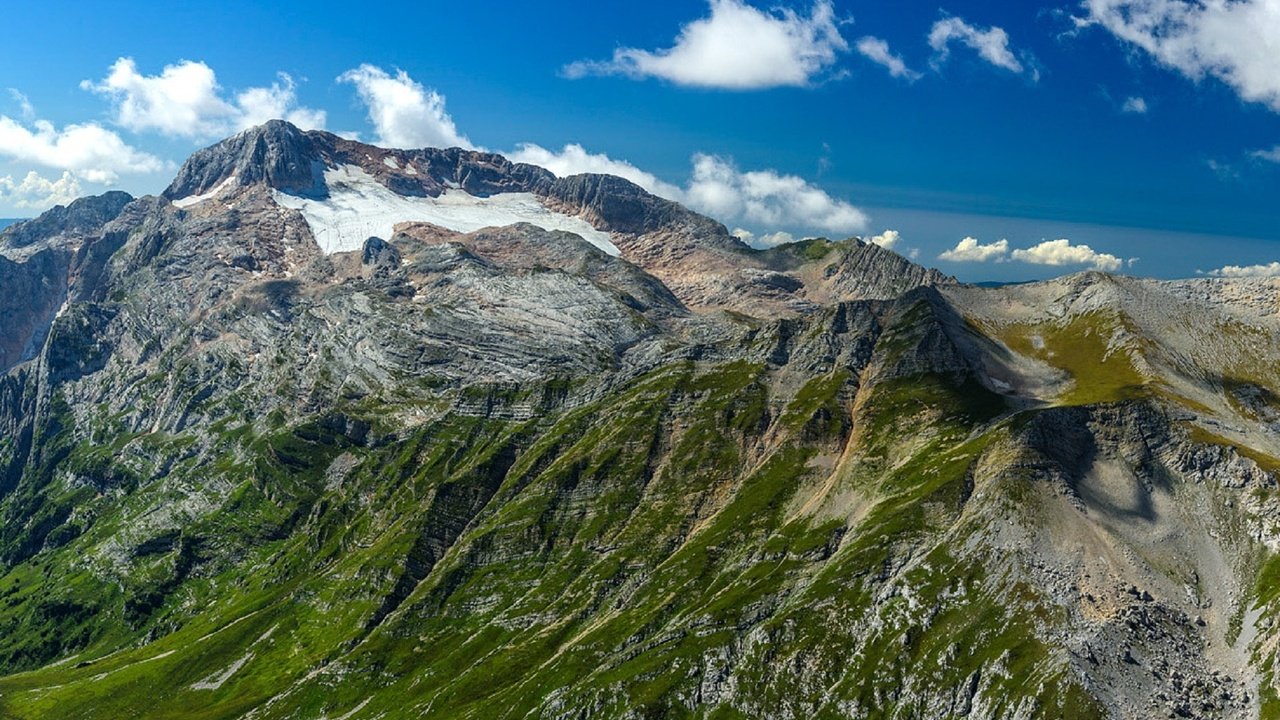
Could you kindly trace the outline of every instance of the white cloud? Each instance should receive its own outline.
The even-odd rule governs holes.
[[[1138,97],[1128,97],[1121,106],[1121,112],[1132,114],[1146,114],[1148,111],[1148,105],[1144,98]]]
[[[239,114],[236,119],[237,129],[242,129],[262,124],[273,119],[284,119],[303,129],[324,129],[327,120],[326,111],[296,106],[295,81],[286,73],[278,73],[278,82],[268,87],[251,88],[236,95]]]
[[[976,238],[966,237],[959,242],[955,248],[946,251],[939,255],[940,260],[955,262],[986,262],[993,261],[1000,262],[1006,259],[1009,249],[1009,242],[1004,239],[985,245],[980,244]]]
[[[8,91],[13,100],[18,103],[19,109],[21,114],[24,119],[29,121],[35,119],[35,109],[27,96],[16,88],[8,88]]]
[[[1047,240],[1029,248],[1011,250],[1008,241],[1003,239],[994,243],[982,245],[974,237],[966,237],[953,249],[942,253],[938,259],[955,262],[1005,262],[1011,260],[1037,265],[1057,266],[1074,265],[1090,265],[1099,270],[1114,272],[1123,267],[1124,261],[1114,255],[1096,252],[1087,245],[1072,245],[1068,239]]]
[[[368,116],[377,134],[376,144],[393,148],[453,147],[474,148],[471,142],[459,132],[452,118],[446,110],[444,96],[418,83],[402,70],[398,70],[394,77],[376,66],[366,64],[342,74],[337,81],[353,84],[368,110]]]
[[[969,24],[957,17],[948,17],[935,22],[928,36],[929,44],[936,54],[936,63],[944,62],[949,56],[951,43],[958,41],[977,52],[982,59],[994,66],[1016,73],[1021,73],[1025,70],[1023,65],[1010,49],[1008,36],[1005,30],[999,27],[993,27],[983,30]]]
[[[557,152],[526,143],[507,155],[510,159],[542,166],[559,176],[587,173],[613,174],[630,180],[653,194],[675,201],[724,222],[747,224],[771,229],[784,228],[811,230],[840,234],[850,234],[863,230],[867,223],[867,215],[849,203],[835,198],[802,178],[769,170],[740,171],[730,159],[700,153],[692,156],[693,172],[683,187],[664,181],[626,161],[614,159],[605,154],[593,154],[574,143]]]
[[[506,154],[513,161],[538,165],[561,177],[584,173],[609,174],[627,179],[651,193],[671,200],[680,201],[683,197],[683,191],[678,187],[666,182],[626,161],[612,159],[608,155],[590,153],[578,144],[565,145],[560,152],[551,151],[534,144],[522,144],[513,152]]]
[[[14,208],[44,211],[55,205],[66,205],[83,194],[78,178],[66,171],[57,179],[51,181],[32,170],[23,178],[17,181],[11,176],[0,177],[0,202],[6,203]]]
[[[157,130],[167,135],[197,137],[205,137],[219,134],[235,113],[235,108],[221,99],[214,71],[203,63],[187,61],[165,67],[159,76],[145,76],[138,72],[135,62],[130,58],[119,58],[112,66],[106,78],[97,84],[87,80],[81,83],[82,88],[110,97],[116,104],[116,122],[133,131]]]
[[[886,249],[893,250],[897,246],[901,239],[899,231],[888,229],[879,235],[874,236],[868,239],[871,243]]]
[[[817,0],[807,18],[787,8],[766,12],[738,0],[710,0],[710,16],[689,23],[682,28],[673,47],[655,51],[627,48],[616,49],[612,60],[575,62],[565,67],[564,74],[571,78],[598,75],[620,74],[635,78],[656,77],[681,85],[741,90],[808,85],[834,65],[839,53],[848,51],[849,47],[839,30],[831,0]]]
[[[882,39],[870,36],[866,36],[857,41],[856,46],[857,51],[868,59],[886,68],[893,77],[914,81],[922,77],[919,73],[907,67],[901,56],[892,53],[886,41]]]
[[[115,122],[134,132],[156,131],[172,137],[201,138],[219,137],[276,118],[286,119],[306,129],[324,128],[325,112],[297,106],[294,82],[288,74],[279,74],[280,81],[268,88],[251,88],[238,94],[234,102],[224,99],[214,71],[203,62],[184,61],[164,67],[160,75],[146,76],[139,72],[134,59],[121,57],[112,65],[106,78],[99,82],[83,81],[80,87],[111,99],[114,104]]]
[[[1123,261],[1118,257],[1110,254],[1098,253],[1087,245],[1072,245],[1068,239],[1058,239],[1043,242],[1028,249],[1015,249],[1011,255],[1012,259],[1032,264],[1053,266],[1076,265],[1091,265],[1097,269],[1110,272],[1118,271],[1123,265]]]
[[[1241,175],[1240,171],[1234,163],[1220,160],[1214,158],[1210,158],[1205,161],[1206,166],[1223,181],[1232,181],[1240,179]],[[1280,151],[1274,156],[1278,159],[1273,160],[1270,156],[1270,151],[1264,151],[1260,150],[1250,154],[1256,159],[1280,162]]]
[[[757,247],[768,248],[795,242],[796,238],[790,233],[783,231],[779,231],[761,236],[752,243]]]
[[[65,126],[61,131],[47,121],[39,120],[30,128],[6,116],[0,116],[0,157],[60,170],[68,170],[86,181],[103,183],[112,182],[121,174],[142,174],[165,170],[168,165],[155,157],[129,146],[115,133],[93,123]]]
[[[1085,0],[1086,17],[1077,20],[1078,24],[1101,26],[1121,40],[1145,51],[1159,63],[1196,80],[1206,76],[1216,77],[1231,86],[1244,100],[1263,103],[1280,113],[1280,3],[1276,0]]]
[[[867,224],[868,218],[862,211],[847,202],[835,198],[799,177],[780,174],[772,170],[739,171],[730,160],[706,154],[696,154],[693,159],[694,167],[692,176],[684,193],[685,203],[693,209],[721,220],[737,220],[770,227],[803,227],[841,234],[861,231]]]
[[[1280,144],[1270,149],[1253,151],[1250,156],[1256,159],[1274,163],[1280,163]]]
[[[747,244],[759,248],[768,248],[796,242],[795,236],[785,231],[779,231],[762,235],[757,237],[755,233],[742,228],[736,228],[730,234]]]
[[[1270,262],[1272,263],[1247,266],[1228,265],[1222,268],[1200,273],[1214,277],[1229,278],[1268,277],[1280,277],[1280,262]]]

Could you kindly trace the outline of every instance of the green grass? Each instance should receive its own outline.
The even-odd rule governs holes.
[[[1141,350],[1131,344],[1108,348],[1117,333],[1130,329],[1125,318],[1104,312],[1093,312],[1071,317],[1065,324],[1050,321],[1033,324],[1016,325],[1001,329],[998,335],[1013,351],[1041,360],[1068,373],[1074,381],[1073,387],[1058,399],[1064,405],[1087,405],[1133,399],[1145,396],[1152,382],[1136,369],[1131,354]]]
[[[983,702],[1000,711],[1036,697],[1038,717],[1085,717],[1097,711],[1038,631],[1056,617],[1028,588],[1005,588],[973,558],[948,549],[963,525],[975,464],[1006,432],[1004,400],[969,380],[921,374],[862,389],[844,368],[811,379],[794,393],[778,393],[764,364],[674,362],[584,405],[513,422],[448,412],[418,427],[399,427],[379,416],[399,402],[442,403],[444,389],[424,386],[415,398],[363,400],[316,417],[242,417],[245,398],[209,405],[215,438],[120,435],[106,416],[79,434],[116,437],[145,460],[116,494],[88,497],[57,480],[67,467],[86,479],[120,471],[110,453],[74,441],[74,417],[60,417],[49,461],[11,501],[60,508],[46,524],[80,530],[16,560],[0,580],[0,637],[11,674],[0,678],[0,718],[154,718],[337,717],[523,718],[551,711],[654,717],[838,717],[855,707],[868,717],[912,716],[923,711],[894,692],[910,686],[926,698],[951,694],[977,672],[1005,669]],[[848,450],[858,456],[836,481],[854,485],[874,506],[857,522],[795,511],[834,471],[820,460]],[[537,387],[475,387],[460,393],[474,403],[556,405],[577,382],[560,378]],[[180,523],[132,538],[109,562],[101,549],[156,508],[180,507],[197,490],[213,499]],[[932,314],[926,303],[899,317],[890,350],[909,353]],[[734,704],[693,703],[700,687],[720,676],[740,688]],[[368,443],[344,434],[345,418],[370,425]],[[159,478],[148,462],[181,457]],[[909,612],[905,596],[917,597],[931,612]],[[877,603],[888,588],[898,599]]]
[[[1276,475],[1280,475],[1280,459],[1252,448],[1230,440],[1207,430],[1199,425],[1186,424],[1190,442],[1194,443],[1214,445],[1231,448],[1240,455],[1252,461],[1263,470]]]

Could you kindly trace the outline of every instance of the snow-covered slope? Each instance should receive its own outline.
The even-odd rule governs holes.
[[[237,177],[233,174],[220,183],[218,186],[206,193],[186,197],[173,200],[172,204],[176,207],[185,209],[214,198],[229,188],[234,186]]]
[[[325,170],[324,177],[329,196],[323,199],[312,199],[274,190],[273,194],[277,204],[301,211],[321,249],[326,253],[359,250],[370,236],[391,238],[395,224],[407,222],[427,222],[455,231],[467,233],[486,227],[499,227],[525,222],[550,230],[568,231],[578,235],[610,255],[619,256],[619,251],[607,233],[597,230],[585,220],[549,210],[531,193],[507,193],[478,198],[459,189],[451,189],[437,198],[402,196],[390,190],[359,167],[345,165]]]

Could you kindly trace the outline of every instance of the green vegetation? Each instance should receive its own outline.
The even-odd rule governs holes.
[[[453,409],[411,428],[386,419],[397,406],[448,408],[443,389],[425,386],[403,398],[363,398],[306,418],[245,416],[246,397],[201,398],[190,405],[217,419],[198,433],[125,433],[128,418],[55,416],[47,461],[30,469],[6,509],[42,508],[4,539],[12,561],[0,579],[0,661],[11,674],[0,679],[0,718],[163,718],[411,717],[520,718],[573,708],[599,716],[738,718],[791,714],[808,717],[916,717],[943,699],[970,692],[995,711],[1051,718],[1096,716],[1099,710],[1040,632],[1061,613],[1027,587],[990,573],[963,543],[976,463],[1009,433],[1004,400],[966,378],[922,373],[858,387],[853,371],[840,368],[812,378],[795,391],[780,393],[764,364],[679,362],[656,369],[580,407],[562,408],[576,381],[565,378],[527,387],[477,386],[459,392]],[[924,303],[899,317],[881,352],[885,363],[914,352],[933,316]],[[527,405],[554,409],[522,420],[476,410]],[[855,514],[840,506],[848,496],[867,506]]]
[[[1132,354],[1139,351],[1140,342],[1125,318],[1107,312],[1094,312],[1071,317],[1065,324],[1049,322],[1003,328],[998,336],[1016,352],[1041,360],[1068,373],[1074,381],[1073,387],[1058,400],[1067,405],[1087,405],[1133,399],[1145,396],[1151,381],[1142,375],[1134,365]]]
[[[847,243],[842,241],[834,241],[824,238],[810,238],[789,243],[765,250],[761,254],[767,259],[777,259],[785,266],[790,266],[799,263],[820,261],[835,251],[843,247],[847,247]]]
[[[1187,423],[1186,427],[1191,441],[1197,443],[1231,448],[1241,456],[1251,460],[1263,470],[1280,476],[1280,459],[1274,457],[1258,450],[1230,440],[1207,430],[1199,425]]]

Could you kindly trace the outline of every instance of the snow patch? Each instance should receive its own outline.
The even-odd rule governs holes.
[[[399,169],[399,165],[395,158],[390,156],[386,156],[388,157],[384,157],[383,162],[386,166],[392,169]]]
[[[359,250],[370,236],[390,239],[396,224],[406,222],[426,222],[457,232],[468,233],[487,227],[499,227],[525,222],[550,230],[566,231],[576,234],[608,254],[615,256],[620,254],[607,233],[597,230],[584,219],[550,211],[532,193],[506,193],[484,198],[473,196],[459,189],[450,189],[438,198],[422,198],[401,196],[388,189],[357,166],[348,165],[325,171],[324,177],[330,196],[324,199],[310,199],[273,190],[274,200],[281,206],[301,211],[321,249],[327,254]]]
[[[211,190],[204,194],[190,196],[178,199],[172,201],[172,205],[184,209],[199,203],[213,198],[232,185],[237,177],[233,174],[224,180]]]

